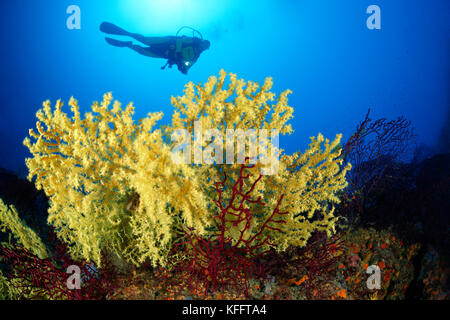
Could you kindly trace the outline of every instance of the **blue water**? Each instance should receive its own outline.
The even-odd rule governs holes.
[[[239,0],[99,0],[41,1],[7,0],[0,3],[0,82],[0,167],[24,173],[24,159],[28,154],[22,142],[29,128],[35,127],[35,113],[46,98],[54,102],[60,98],[67,102],[71,95],[78,99],[84,113],[94,100],[101,100],[103,93],[110,91],[123,103],[134,101],[137,119],[152,111],[163,111],[168,122],[172,112],[170,95],[181,95],[184,84],[189,81],[204,82],[222,68],[247,80],[262,82],[266,76],[273,76],[276,94],[288,88],[293,91],[288,103],[295,108],[294,134],[280,139],[281,146],[289,153],[306,147],[310,137],[320,132],[331,138],[342,132],[347,139],[370,107],[374,118],[404,116],[412,121],[421,142],[435,148],[449,108],[449,26],[450,0],[357,0],[290,0],[255,1]],[[101,21],[110,21],[129,31],[154,36],[174,35],[181,26],[188,25],[198,29],[211,43],[211,48],[203,54],[186,76],[175,69],[159,70],[165,61],[141,56],[127,48],[118,48],[108,45],[99,29]],[[373,3],[381,7],[381,30],[369,30],[366,26],[366,8]],[[68,5],[78,5],[81,10],[81,30],[69,30],[66,26]]]

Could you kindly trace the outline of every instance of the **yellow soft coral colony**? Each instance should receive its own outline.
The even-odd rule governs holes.
[[[9,230],[21,245],[26,249],[39,257],[39,258],[44,259],[48,257],[49,255],[46,247],[38,235],[30,228],[26,224],[19,216],[17,211],[15,207],[11,205],[8,207],[0,198],[0,231],[4,232]]]
[[[136,124],[132,118],[134,108],[131,103],[123,110],[119,102],[115,101],[111,109],[112,95],[108,92],[100,104],[95,101],[90,112],[81,117],[77,101],[71,97],[69,104],[74,115],[70,119],[62,110],[62,104],[59,99],[53,112],[49,100],[43,104],[43,108],[37,112],[37,132],[31,129],[29,133],[34,143],[28,137],[23,141],[34,157],[25,160],[29,170],[29,180],[36,178],[35,183],[38,189],[43,189],[50,199],[48,223],[56,227],[57,235],[69,245],[70,252],[76,258],[90,260],[100,265],[102,249],[108,248],[132,263],[139,265],[148,259],[154,264],[162,263],[172,237],[170,230],[175,215],[181,214],[187,224],[201,232],[207,223],[205,202],[197,187],[197,178],[187,165],[174,165],[171,160],[169,147],[163,143],[161,131],[154,129],[155,123],[162,117],[162,113],[150,113]],[[137,205],[129,206],[129,199],[138,199]]]
[[[227,74],[222,69],[219,78],[211,77],[204,86],[187,83],[184,96],[171,99],[176,109],[171,124],[165,131],[153,128],[163,113],[153,113],[136,123],[132,119],[133,107],[130,103],[123,111],[117,100],[110,109],[112,94],[105,95],[102,103],[94,103],[92,110],[81,119],[76,99],[69,100],[73,115],[71,119],[61,110],[62,104],[59,100],[53,112],[48,100],[38,112],[37,133],[30,129],[30,136],[34,142],[27,137],[24,142],[34,157],[26,160],[30,180],[35,177],[37,187],[44,190],[50,199],[49,223],[55,226],[59,237],[69,244],[71,254],[76,258],[91,260],[100,264],[102,250],[108,248],[138,266],[148,259],[154,264],[162,263],[172,240],[173,226],[183,223],[199,233],[210,232],[209,226],[214,212],[214,183],[226,172],[230,184],[236,177],[240,164],[226,165],[202,165],[176,164],[171,159],[174,142],[166,144],[163,136],[172,133],[177,129],[187,129],[192,135],[195,121],[200,121],[204,129],[217,129],[225,137],[226,129],[276,129],[282,134],[292,133],[292,129],[288,122],[294,111],[287,103],[288,90],[281,93],[274,105],[275,94],[271,93],[272,80],[268,77],[263,86],[237,79],[236,75],[229,74],[230,84],[224,89],[224,84]],[[346,187],[345,175],[350,165],[341,168],[339,143],[340,135],[331,143],[320,135],[313,139],[308,151],[290,156],[282,155],[276,175],[265,175],[255,190],[255,194],[262,196],[267,206],[262,210],[253,210],[256,218],[246,237],[250,237],[267,217],[281,195],[285,195],[280,210],[290,212],[281,234],[267,228],[279,250],[289,245],[304,245],[313,231],[322,230],[333,233],[336,220],[329,203],[338,202],[336,193]],[[231,223],[229,235],[235,239],[244,225]],[[275,158],[276,148],[267,140],[269,147],[269,167]],[[256,163],[257,170],[267,166],[267,164]],[[246,183],[253,183],[256,175]]]
[[[278,169],[275,174],[263,176],[254,192],[261,196],[267,205],[263,212],[253,209],[256,218],[252,227],[245,236],[248,238],[255,233],[271,212],[282,194],[285,196],[280,209],[291,213],[284,219],[286,223],[282,226],[282,233],[267,229],[277,249],[282,250],[289,245],[304,246],[313,231],[321,230],[330,234],[334,232],[337,219],[329,205],[340,201],[335,194],[347,186],[345,175],[351,167],[349,163],[343,168],[339,145],[341,135],[337,135],[332,143],[319,134],[317,138],[312,137],[309,149],[302,153],[298,152],[290,156],[282,154],[282,149],[278,150],[281,156]],[[270,91],[273,83],[271,78],[266,78],[261,88],[257,83],[238,79],[235,74],[229,73],[229,85],[225,87],[226,72],[221,69],[219,78],[210,77],[204,85],[189,83],[185,86],[184,95],[180,97],[172,97],[172,103],[176,109],[172,118],[172,125],[166,129],[169,134],[179,129],[186,129],[193,136],[195,122],[201,123],[203,130],[217,128],[226,141],[226,129],[257,129],[278,130],[280,134],[290,134],[293,130],[288,122],[293,116],[293,108],[288,105],[288,94],[292,93],[289,89],[281,93],[274,104],[275,94]],[[225,172],[230,181],[235,180],[240,164],[214,166],[196,166],[195,170],[203,183],[205,194],[209,196],[209,200],[214,199],[216,195],[212,185],[212,181],[219,181]],[[229,223],[229,236],[236,241],[245,222],[237,225]],[[274,150],[268,157],[273,163],[277,150],[269,139],[261,140]],[[252,183],[259,174],[258,170],[253,170],[254,177],[248,183]],[[259,162],[255,166],[261,168],[267,166]],[[247,140],[244,150],[248,151],[250,146]],[[203,148],[209,144],[203,141]],[[224,142],[233,144],[233,140]]]

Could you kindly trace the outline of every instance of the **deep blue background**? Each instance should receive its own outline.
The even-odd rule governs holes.
[[[146,0],[105,0],[37,1],[9,0],[0,2],[0,84],[0,166],[22,173],[27,150],[22,144],[29,128],[35,127],[35,113],[47,98],[54,102],[59,98],[67,102],[71,95],[79,100],[84,113],[94,100],[101,100],[103,93],[109,91],[124,104],[133,101],[136,108],[136,119],[152,111],[163,111],[168,122],[172,112],[170,95],[181,95],[184,84],[189,81],[204,82],[222,68],[245,79],[263,83],[265,76],[273,76],[276,94],[289,87],[293,92],[288,101],[295,109],[293,124],[295,131],[291,136],[281,137],[281,146],[289,153],[306,147],[311,136],[321,132],[332,139],[336,133],[343,133],[347,139],[370,106],[373,118],[404,116],[411,120],[422,142],[435,148],[449,108],[449,26],[450,0],[352,0],[271,0]],[[145,58],[126,48],[117,48],[107,45],[98,27],[102,21],[110,21],[130,31],[155,36],[174,35],[180,26],[189,25],[199,29],[212,44],[186,76],[174,69],[159,70],[164,60]],[[366,8],[372,4],[381,6],[382,30],[366,29]],[[66,9],[71,3],[81,7],[81,30],[68,30],[66,26]]]

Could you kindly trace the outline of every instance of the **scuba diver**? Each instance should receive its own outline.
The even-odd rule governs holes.
[[[189,27],[184,27],[180,28],[175,36],[157,37],[146,37],[136,33],[131,33],[109,22],[103,22],[100,26],[101,31],[108,34],[124,36],[128,36],[146,45],[146,47],[134,44],[130,41],[119,41],[105,36],[105,40],[111,45],[118,47],[127,47],[137,52],[142,55],[150,57],[167,59],[167,63],[160,68],[163,69],[167,66],[172,69],[172,65],[176,64],[178,68],[183,74],[187,74],[188,70],[195,64],[201,53],[210,47],[210,42],[203,39],[202,35],[197,31]],[[188,28],[193,30],[193,37],[183,36],[178,36],[178,33],[184,28]],[[195,32],[199,34],[201,38],[194,36]]]

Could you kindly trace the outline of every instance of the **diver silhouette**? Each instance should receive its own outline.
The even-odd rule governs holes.
[[[201,53],[210,47],[210,42],[203,39],[202,35],[197,31],[189,27],[184,27],[180,28],[175,36],[155,37],[146,37],[136,33],[131,33],[109,22],[103,22],[100,26],[101,31],[108,34],[124,36],[128,36],[146,45],[147,47],[135,44],[131,41],[123,41],[117,40],[107,37],[104,38],[109,44],[118,47],[127,47],[137,52],[142,55],[154,58],[160,58],[167,59],[166,64],[160,68],[164,70],[167,65],[172,69],[172,65],[176,64],[178,68],[183,74],[187,74],[188,70],[195,64]],[[183,36],[178,36],[178,33],[184,28],[188,28],[193,30],[193,37]],[[198,33],[201,37],[194,36],[194,32]]]

